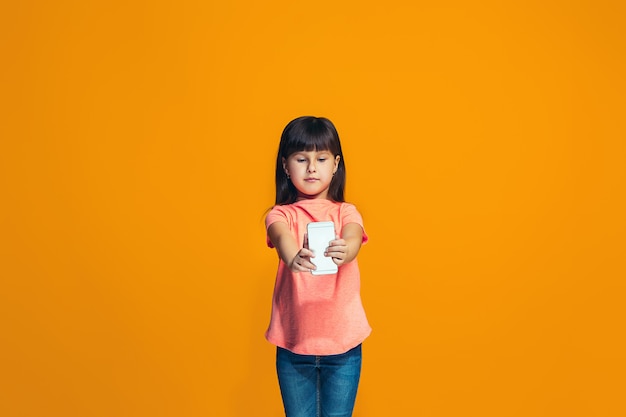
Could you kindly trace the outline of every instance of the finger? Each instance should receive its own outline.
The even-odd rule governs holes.
[[[337,256],[345,254],[347,251],[347,246],[345,245],[340,245],[334,246],[332,245],[327,248],[325,252],[325,256]]]
[[[303,248],[309,249],[309,246],[308,235],[306,232],[304,235],[303,244]]]
[[[309,261],[307,257],[304,257],[299,254],[295,257],[293,264],[293,265],[297,271],[302,272],[309,271],[313,269],[315,269],[315,265]]]
[[[329,246],[347,246],[346,243],[347,242],[343,239],[339,238],[339,239],[329,242]]]
[[[331,258],[339,260],[343,260],[345,258],[345,254],[343,253],[338,253],[331,256],[330,256]]]
[[[295,263],[296,268],[301,272],[309,271],[311,270],[315,270],[316,266],[306,258],[297,258],[296,262]]]

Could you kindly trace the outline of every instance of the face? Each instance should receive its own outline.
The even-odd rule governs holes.
[[[298,200],[320,198],[326,199],[328,194],[328,190],[334,174],[337,170],[340,158],[340,155],[335,156],[329,151],[302,151],[291,154],[287,159],[283,158],[283,168],[298,192]]]

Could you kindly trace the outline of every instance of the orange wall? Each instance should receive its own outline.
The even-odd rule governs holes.
[[[289,120],[302,114],[325,115],[336,123],[343,141],[348,171],[347,197],[361,209],[372,241],[360,252],[364,301],[374,332],[364,346],[365,364],[355,416],[625,416],[624,320],[626,227],[625,6],[620,1],[440,2],[281,2],[178,1],[18,2],[1,6],[0,129],[0,275],[0,415],[84,417],[279,416],[281,405],[273,367],[274,348],[264,341],[277,256],[264,245],[263,214],[273,201],[273,165],[280,132]]]

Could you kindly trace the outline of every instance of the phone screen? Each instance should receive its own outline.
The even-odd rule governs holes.
[[[311,258],[311,262],[316,265],[316,270],[311,271],[313,275],[320,275],[337,273],[338,269],[337,265],[334,263],[331,257],[325,257],[324,253],[330,242],[336,238],[334,224],[331,220],[324,222],[313,222],[308,224],[307,227],[308,240],[309,248],[315,253],[315,257]]]

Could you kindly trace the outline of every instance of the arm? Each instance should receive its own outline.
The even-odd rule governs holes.
[[[271,224],[268,229],[268,235],[280,258],[288,267],[292,272],[303,272],[316,269],[315,265],[310,260],[314,253],[308,249],[308,244],[306,234],[303,242],[303,246],[301,249],[290,231],[286,222],[278,221]]]
[[[339,266],[350,262],[356,258],[361,246],[363,238],[363,228],[357,223],[348,223],[343,226],[342,234],[341,238],[331,241],[329,246],[325,255],[332,257],[334,262]]]

